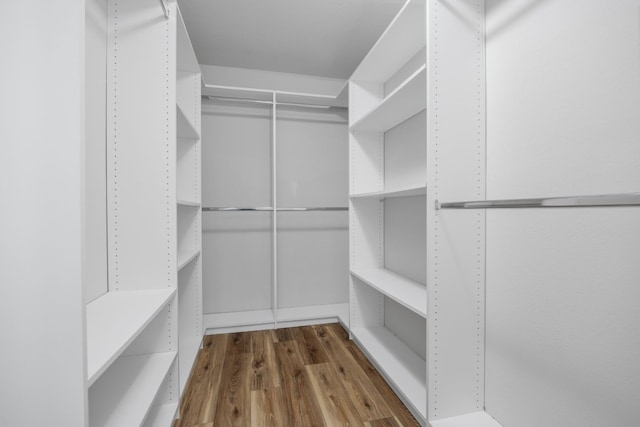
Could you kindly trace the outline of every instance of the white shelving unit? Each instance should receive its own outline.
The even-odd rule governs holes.
[[[353,74],[349,84],[350,120],[350,264],[350,334],[378,368],[422,425],[427,423],[426,325],[427,309],[426,274],[426,106],[425,23],[425,1],[409,0],[404,6]]]
[[[107,267],[108,281],[101,294],[88,303],[86,309],[86,337],[88,421],[92,427],[105,426],[144,425],[146,419],[171,420],[175,416],[179,397],[178,386],[178,330],[177,244],[175,138],[177,120],[174,114],[176,53],[174,43],[162,42],[174,38],[176,33],[175,4],[168,4],[168,17],[156,0],[135,0],[124,3],[109,0],[102,2],[96,0],[91,2],[92,18],[87,21],[87,30],[94,38],[104,40],[106,71],[93,69],[88,82],[104,78],[103,93],[88,100],[88,104],[104,102],[107,114],[104,118],[105,141],[93,140],[90,149],[105,146],[106,180],[105,194],[107,214],[105,218],[106,241],[100,243],[108,249],[102,261]],[[98,179],[98,171],[89,168],[86,179],[91,182]]]
[[[351,274],[378,291],[419,315],[425,318],[427,313],[426,302],[426,289],[424,285],[411,280],[401,275],[382,268],[371,268],[369,269],[352,269]]]
[[[169,302],[175,295],[175,289],[162,289],[158,290],[110,292],[87,305],[87,350],[88,382],[90,386],[96,381],[149,324],[155,317]]]
[[[164,353],[122,357],[110,367],[109,376],[99,381],[92,390],[92,400],[90,404],[90,425],[117,427],[128,425],[143,425],[161,386],[175,362],[177,355],[176,351]],[[152,410],[155,413],[176,408],[175,404],[160,405]]]
[[[352,337],[381,370],[385,378],[395,389],[400,390],[407,400],[411,402],[426,402],[426,365],[424,359],[419,356],[400,339],[385,327],[371,327],[367,328],[351,328]]]
[[[396,89],[368,112],[350,126],[353,131],[370,131],[383,132],[392,128],[426,108],[426,67],[424,64]]]
[[[177,242],[178,302],[179,329],[178,333],[180,394],[183,393],[198,351],[201,346],[203,332],[202,323],[202,273],[201,250],[202,221],[201,214],[201,142],[200,138],[201,106],[201,71],[179,9],[177,9],[177,63],[176,86],[177,138],[176,144]]]

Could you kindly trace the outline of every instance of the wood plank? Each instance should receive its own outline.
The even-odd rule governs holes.
[[[344,333],[331,326],[324,328],[320,325],[313,328],[323,337],[322,341],[341,381],[344,385],[347,391],[346,395],[354,404],[362,420],[368,421],[392,417],[394,413],[388,406],[383,396],[378,390],[376,386],[369,378],[358,362],[345,346]],[[326,332],[321,331],[326,328]]]
[[[251,366],[252,358],[250,352],[251,347],[250,332],[229,334],[226,352],[224,356],[224,364],[221,379],[217,388],[217,398],[213,421],[214,426],[245,426],[250,424],[251,414],[250,410],[251,400],[250,392],[251,384]]]
[[[348,397],[348,393],[330,364],[321,364],[307,365],[306,368],[310,378],[310,381],[320,406],[325,423],[329,426],[361,426],[362,422],[355,407]]]
[[[196,363],[186,388],[180,411],[181,417],[178,427],[185,427],[213,421],[213,414],[215,410],[216,398],[224,363],[224,356],[226,352],[228,335],[211,335],[204,337],[203,347],[199,352]]]
[[[252,368],[251,387],[252,391],[276,387],[280,387],[281,379],[274,346],[274,335],[272,330],[252,332],[251,339]]]
[[[374,367],[355,344],[349,340],[347,333],[338,323],[295,328],[206,336],[203,341],[203,347],[199,353],[181,405],[181,418],[174,427],[255,426],[299,426],[352,425],[376,427],[389,426],[415,426],[419,425]]]
[[[393,417],[389,417],[391,418],[387,418],[378,420],[368,421],[363,424],[367,427],[403,427],[403,425],[399,422],[397,418]]]
[[[286,397],[283,395],[281,386],[276,388],[255,390],[251,392],[251,427],[275,427],[286,426],[286,415],[287,411],[285,403]]]
[[[385,400],[388,406],[393,412],[400,422],[402,426],[419,426],[419,424],[397,395],[373,365],[362,352],[358,346],[353,341],[346,339],[344,343],[347,349],[357,362],[380,393],[385,396]],[[328,330],[337,336],[344,336],[346,331],[338,324],[327,325]]]
[[[298,342],[299,348],[305,365],[327,363],[329,359],[326,353],[323,345],[316,334],[313,328],[295,328],[293,334]]]
[[[324,425],[321,411],[318,403],[313,393],[313,390],[301,356],[297,341],[292,340],[279,342],[275,344],[276,352],[279,362],[283,393],[287,397],[285,417],[286,423],[283,425],[292,426],[320,426]]]
[[[294,329],[296,328],[281,328],[274,331],[278,342],[294,341],[297,338]]]

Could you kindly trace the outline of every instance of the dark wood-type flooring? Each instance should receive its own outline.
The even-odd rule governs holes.
[[[290,427],[337,426],[395,427],[419,425],[388,385],[339,324],[326,324],[313,326],[206,336],[181,404],[181,418],[176,422],[175,427],[279,426]]]

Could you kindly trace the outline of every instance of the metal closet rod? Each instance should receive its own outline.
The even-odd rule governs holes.
[[[640,193],[623,193],[619,194],[594,195],[544,198],[516,199],[476,201],[451,202],[441,203],[436,200],[436,209],[479,209],[502,208],[550,208],[573,207],[603,207],[640,206]]]
[[[201,99],[207,99],[215,101],[233,102],[250,103],[272,105],[274,105],[274,102],[269,100],[262,100],[246,98],[241,98],[225,97],[209,95],[203,95]],[[275,102],[275,105],[280,106],[288,106],[297,107],[318,109],[327,110],[333,109],[342,110],[347,110],[347,107],[337,106],[324,105],[310,104],[299,103],[281,102]]]
[[[213,211],[267,211],[269,212],[274,211],[274,207],[202,207],[202,211],[210,212]],[[282,211],[298,211],[302,212],[309,211],[346,211],[350,208],[346,207],[285,207],[283,208],[276,208],[275,210],[279,212]]]

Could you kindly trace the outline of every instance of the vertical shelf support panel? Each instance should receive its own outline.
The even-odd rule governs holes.
[[[277,115],[277,95],[273,91],[272,96],[272,169],[272,205],[273,209],[272,216],[272,310],[273,314],[274,328],[278,329],[278,271],[277,267],[278,263],[277,252]]]
[[[428,310],[427,333],[428,389],[428,412],[430,421],[484,410],[485,229],[485,215],[484,211],[452,213],[435,210],[435,199],[460,200],[485,198],[485,125],[484,2],[480,0],[450,3],[439,0],[429,0],[427,10],[427,54],[428,128],[427,257]]]

